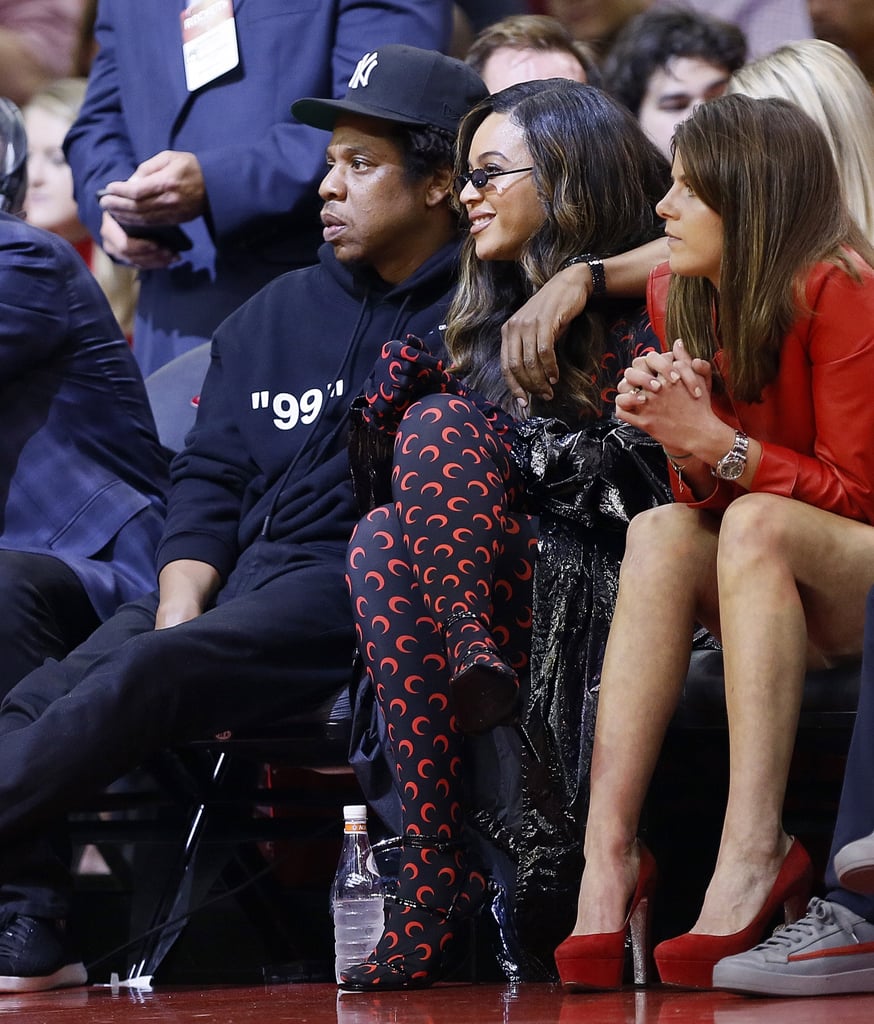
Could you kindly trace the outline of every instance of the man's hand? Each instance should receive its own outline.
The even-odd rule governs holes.
[[[201,616],[220,584],[219,572],[211,565],[197,560],[181,559],[169,563],[162,569],[159,578],[159,604],[156,614],[155,629],[168,628]]]
[[[128,180],[107,183],[100,207],[122,223],[139,226],[162,224],[180,224],[192,220],[204,212],[206,204],[205,184],[198,159],[192,152],[162,151],[140,164]]]
[[[179,254],[164,248],[152,241],[128,236],[119,223],[108,213],[104,212],[101,224],[101,246],[108,255],[120,263],[126,264],[142,270],[164,269],[180,259]]]

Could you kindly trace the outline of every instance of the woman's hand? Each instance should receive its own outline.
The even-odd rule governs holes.
[[[616,404],[618,418],[640,427],[656,439],[670,452],[684,455],[695,452],[697,445],[711,433],[723,434],[727,426],[714,414],[711,404],[712,372],[707,360],[692,359],[679,339],[669,352],[651,352],[634,360],[619,383]]]
[[[432,354],[421,339],[409,334],[405,340],[391,340],[386,343],[370,377],[364,386],[363,392],[366,402],[362,409],[362,417],[369,425],[388,433],[394,433],[405,412],[413,402],[425,395],[444,391],[449,377],[442,360]]]
[[[558,380],[559,374],[555,351],[556,344],[574,318],[584,311],[593,288],[591,271],[587,264],[581,263],[562,270],[547,282],[502,326],[501,366],[505,382],[520,406],[526,407],[531,393],[549,401],[553,396],[553,386]]]

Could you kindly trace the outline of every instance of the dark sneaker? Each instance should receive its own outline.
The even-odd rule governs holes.
[[[749,951],[720,960],[713,969],[713,987],[746,994],[784,996],[820,996],[834,994],[874,992],[874,925],[839,904],[815,898],[810,900],[805,916],[796,922],[776,930],[769,939]]]
[[[66,947],[66,939],[63,922],[15,914],[7,918],[0,937],[0,993],[32,992],[86,984],[87,975],[83,964],[70,955]]]
[[[838,851],[834,858],[834,867],[840,883],[844,888],[863,894],[874,894],[874,833],[847,844]]]

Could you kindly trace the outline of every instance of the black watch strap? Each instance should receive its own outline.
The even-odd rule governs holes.
[[[586,253],[566,259],[560,269],[564,269],[573,265],[583,263],[588,265],[591,273],[593,285],[593,296],[598,297],[603,297],[607,294],[605,270],[601,259],[592,254]]]

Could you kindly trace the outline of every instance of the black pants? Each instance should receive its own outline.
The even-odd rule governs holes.
[[[848,755],[834,836],[826,873],[826,885],[829,890],[828,899],[838,902],[874,923],[874,896],[865,896],[852,893],[839,887],[833,864],[835,853],[848,843],[874,832],[874,587],[867,599],[860,697]]]
[[[85,639],[99,624],[99,619],[81,583],[73,570],[58,559],[49,555],[0,549],[0,698],[4,697],[15,684],[48,658],[61,658]]]
[[[0,711],[0,903],[23,913],[62,917],[69,907],[65,879],[43,838],[54,821],[68,809],[82,791],[109,783],[161,748],[316,707],[350,680],[354,639],[349,600],[344,581],[344,549],[311,549],[260,541],[246,552],[212,608],[193,620],[165,630],[154,630],[156,594],[124,606],[66,658],[48,662],[24,678],[8,695]]]

